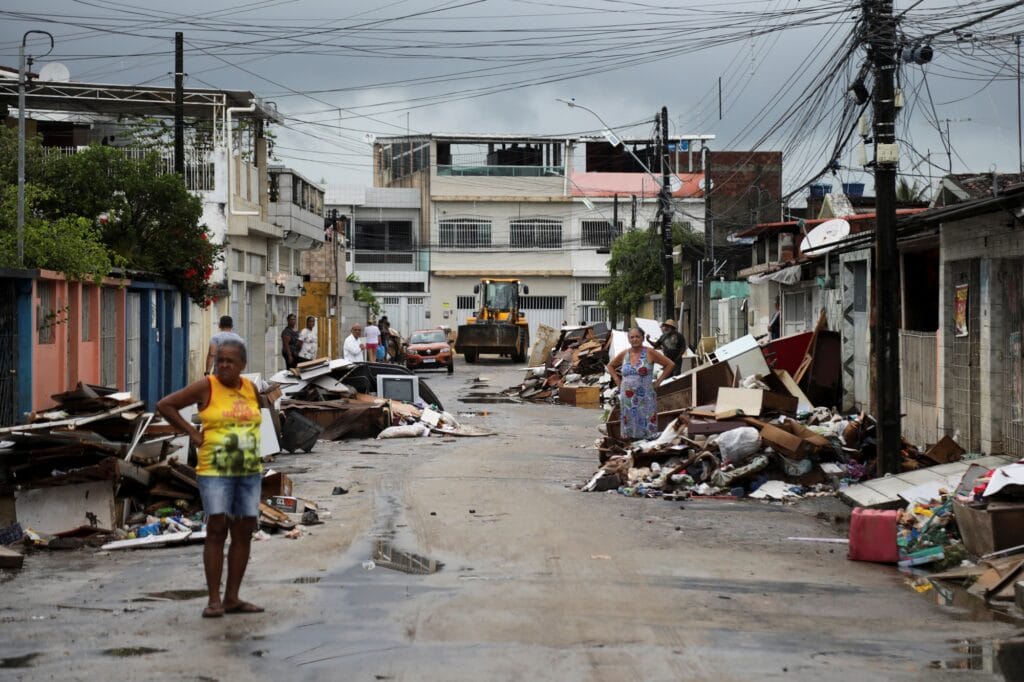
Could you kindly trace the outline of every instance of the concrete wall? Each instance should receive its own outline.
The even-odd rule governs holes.
[[[1000,212],[985,216],[943,225],[940,234],[940,255],[942,267],[940,273],[941,300],[938,338],[939,358],[938,388],[939,400],[939,429],[944,433],[951,434],[965,425],[965,416],[955,408],[954,391],[962,388],[962,377],[954,369],[957,338],[953,332],[956,288],[962,278],[958,276],[966,263],[977,262],[978,275],[977,287],[972,286],[969,295],[977,301],[977,326],[978,360],[977,375],[979,399],[977,406],[980,427],[977,439],[982,452],[1002,451],[1002,403],[1004,396],[1004,337],[1008,331],[1004,324],[1002,273],[1009,265],[1003,259],[1024,257],[1024,234],[1010,226],[1008,216]]]

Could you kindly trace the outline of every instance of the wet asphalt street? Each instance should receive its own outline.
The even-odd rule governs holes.
[[[490,396],[520,380],[521,370],[486,358],[479,365],[458,364],[455,374],[423,374],[440,398],[465,424],[494,432],[487,438],[322,441],[311,454],[281,455],[271,466],[292,476],[296,494],[314,499],[330,516],[300,539],[256,542],[242,597],[266,606],[267,613],[204,620],[200,546],[111,553],[87,549],[33,552],[19,573],[3,575],[0,591],[0,679],[426,680],[1018,680],[1009,639],[1019,631],[957,594],[915,593],[901,574],[889,567],[847,561],[843,545],[788,540],[844,536],[829,520],[842,506],[828,499],[788,506],[729,500],[671,502],[574,491],[596,468],[594,441],[600,412],[557,405],[490,402]],[[332,496],[335,485],[349,492]]]

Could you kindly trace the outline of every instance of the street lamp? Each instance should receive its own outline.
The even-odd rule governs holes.
[[[562,98],[555,98],[556,100],[565,104],[571,108],[580,108],[592,114],[604,126],[602,133],[608,143],[615,147],[622,146],[643,169],[648,174],[660,184],[660,181],[647,165],[627,146],[622,143],[622,141],[611,126],[605,122],[601,116],[595,111],[588,107],[571,100]]]
[[[17,208],[17,262],[19,267],[24,267],[25,185],[25,97],[26,63],[25,47],[28,36],[32,34],[46,35],[50,42],[50,49],[40,57],[48,56],[54,49],[54,38],[49,32],[38,30],[31,30],[24,33],[19,52],[19,82],[18,86],[19,100],[18,149],[18,185]],[[27,64],[30,68],[34,58],[28,55]]]

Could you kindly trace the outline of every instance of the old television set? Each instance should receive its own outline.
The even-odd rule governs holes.
[[[392,399],[410,403],[419,402],[418,377],[409,375],[388,374],[381,374],[376,376],[377,384],[377,397],[382,398]]]

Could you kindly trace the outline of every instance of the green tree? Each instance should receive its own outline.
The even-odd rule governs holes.
[[[661,291],[664,285],[664,273],[662,259],[662,243],[659,229],[627,232],[613,242],[608,266],[610,277],[610,283],[599,291],[599,299],[607,308],[610,320],[614,325],[621,317],[627,325],[648,295]],[[688,224],[676,222],[672,227],[673,247],[681,246],[684,258],[702,258],[704,250],[704,234],[691,229]]]
[[[599,299],[608,309],[609,317],[614,324],[621,317],[628,323],[630,317],[638,310],[644,299],[650,293],[658,289],[663,277],[660,234],[653,230],[628,231],[613,242],[608,266],[610,277],[609,284],[600,290]]]

